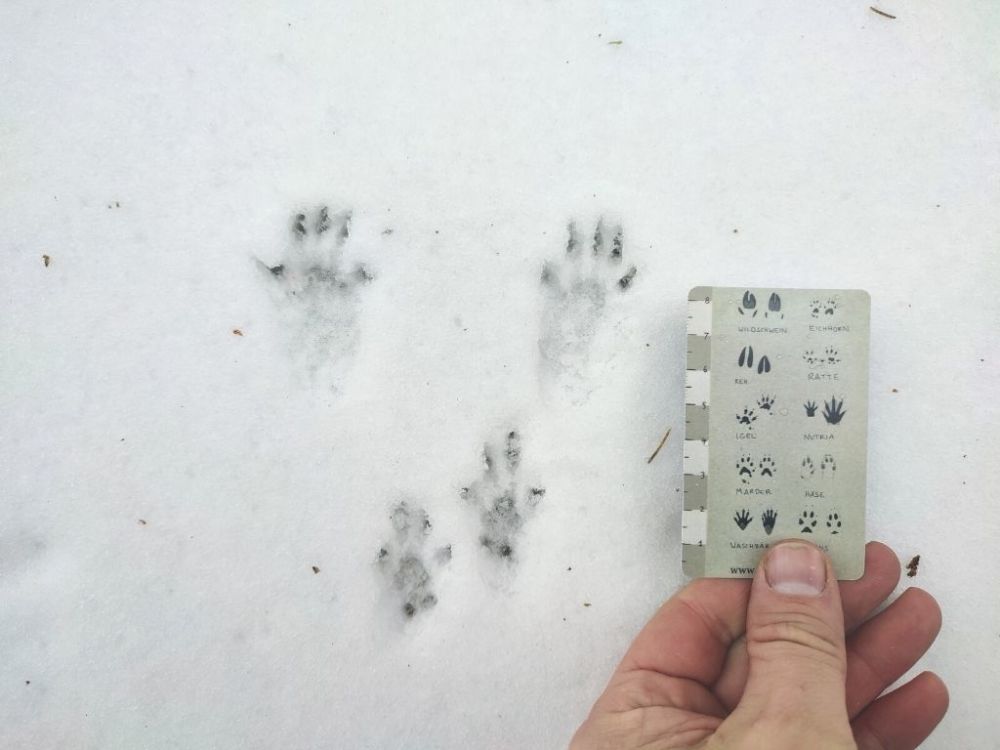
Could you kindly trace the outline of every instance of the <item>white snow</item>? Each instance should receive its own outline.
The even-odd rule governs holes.
[[[679,541],[685,295],[696,284],[868,289],[873,299],[868,535],[922,561],[916,579],[942,602],[944,631],[918,669],[935,669],[952,688],[952,709],[927,748],[986,747],[1000,735],[994,692],[1000,681],[1000,601],[997,596],[998,267],[1000,18],[987,4],[882,2],[890,21],[861,3],[449,2],[50,2],[0,6],[0,250],[6,274],[0,311],[0,601],[0,737],[8,748],[543,748],[565,746],[637,628],[681,583]],[[490,502],[462,499],[463,488],[489,486],[482,445],[503,445],[510,430],[520,433],[519,483],[546,493],[511,526],[514,555],[500,561],[479,543]],[[600,219],[623,230],[623,263],[638,270],[626,293],[609,269],[562,268],[569,221],[587,242]],[[405,584],[376,560],[382,544],[419,557],[437,604],[404,617]],[[350,235],[340,247],[320,237],[296,251],[293,216],[351,211]],[[289,260],[304,291],[313,259],[323,270],[305,303],[265,269]],[[402,501],[431,528],[399,532],[390,517]],[[569,274],[560,298],[539,282],[546,261]],[[674,433],[655,461],[645,462],[669,427]],[[337,285],[362,265],[373,278]]]

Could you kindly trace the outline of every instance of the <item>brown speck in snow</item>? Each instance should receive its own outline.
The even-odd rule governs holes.
[[[918,554],[911,559],[907,565],[907,576],[912,578],[916,576],[920,560],[920,555]]]
[[[43,253],[42,257],[43,263],[46,268],[50,265],[51,259],[49,255]]]
[[[320,568],[314,565],[310,567],[311,568],[314,574],[318,574],[320,572]]]
[[[244,336],[244,335],[241,329],[235,328],[232,331],[233,334],[240,337]]]

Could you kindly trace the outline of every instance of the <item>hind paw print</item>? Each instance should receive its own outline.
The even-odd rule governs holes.
[[[770,414],[773,414],[772,408],[775,401],[775,396],[763,395],[757,402],[758,407],[762,410],[766,411]]]
[[[803,479],[808,479],[814,476],[815,472],[815,467],[811,458],[807,456],[802,461],[801,466],[800,477]]]
[[[775,526],[777,518],[777,512],[772,509],[766,509],[761,518],[763,527],[766,534],[770,535],[772,532]]]
[[[826,347],[824,351],[823,360],[827,365],[836,365],[841,361],[838,350],[832,347]]]
[[[768,477],[773,477],[776,472],[776,467],[773,458],[765,454],[765,456],[761,457],[759,467],[759,473],[761,477],[767,476]]]
[[[831,512],[828,517],[826,523],[827,528],[832,535],[839,534],[842,525],[837,512]]]
[[[809,401],[803,404],[807,417],[814,417],[816,413],[818,406],[815,401]]]
[[[258,260],[258,265],[276,295],[275,300],[289,334],[289,347],[292,357],[302,365],[310,376],[315,376],[322,370],[329,370],[331,384],[335,389],[346,370],[356,345],[357,333],[357,315],[360,289],[373,280],[372,273],[362,264],[349,265],[343,258],[350,237],[351,211],[332,214],[325,205],[314,211],[294,214],[290,223],[291,240],[282,260],[276,265],[271,266]]]
[[[544,263],[541,275],[541,282],[546,294],[539,339],[543,380],[552,385],[560,386],[580,399],[584,396],[592,341],[599,327],[607,316],[608,298],[613,292],[624,293],[631,288],[637,273],[637,266],[631,265],[623,272],[623,230],[619,225],[606,226],[602,218],[597,224],[591,238],[586,243],[573,222],[569,223],[566,249],[561,259]]]
[[[800,532],[804,534],[807,533],[814,533],[814,530],[817,524],[817,520],[814,512],[810,510],[806,510],[801,515],[799,519]]]
[[[820,462],[819,467],[821,475],[824,477],[832,479],[835,475],[836,471],[836,462],[833,456],[828,453],[823,456]]]
[[[516,547],[525,521],[533,512],[545,494],[545,489],[537,486],[523,484],[518,476],[521,459],[521,437],[515,429],[507,433],[502,448],[489,444],[485,445],[483,451],[484,470],[481,478],[461,492],[463,499],[478,511],[481,524],[479,543],[495,560],[512,561],[515,557]]]
[[[745,530],[750,523],[752,522],[753,518],[747,509],[742,509],[734,515],[734,521],[741,530]]]
[[[843,408],[844,404],[843,398],[838,402],[835,396],[829,402],[824,401],[824,406],[823,415],[826,422],[832,425],[836,425],[840,423],[844,416],[846,416],[846,412]]]
[[[737,462],[737,469],[739,477],[744,484],[747,484],[754,474],[755,466],[751,456],[744,454]]]
[[[404,501],[397,504],[389,516],[395,533],[393,541],[385,542],[378,551],[377,562],[390,587],[401,598],[401,610],[408,619],[421,612],[432,608],[437,602],[425,547],[432,528],[428,515],[422,508],[413,506]],[[438,548],[433,556],[438,565],[448,562],[451,556],[451,545]]]

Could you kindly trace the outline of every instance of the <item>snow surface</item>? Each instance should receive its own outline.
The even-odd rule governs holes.
[[[641,622],[681,584],[679,540],[685,296],[693,284],[866,288],[873,297],[868,535],[922,560],[916,580],[942,602],[945,629],[920,667],[940,672],[952,689],[952,709],[927,748],[999,747],[1000,603],[997,594],[998,267],[1000,18],[990,2],[879,3],[895,20],[873,14],[867,3],[733,2],[675,3],[524,2],[23,2],[0,5],[0,248],[7,276],[1,305],[0,736],[7,748],[547,748],[565,745]],[[568,222],[589,242],[601,217],[606,231],[622,226],[624,264],[638,267],[630,289],[619,291],[614,270],[565,262]],[[483,522],[507,471],[516,477],[511,512]],[[565,277],[562,292],[539,282],[547,260]],[[674,432],[659,457],[645,462],[668,427]],[[317,234],[321,206],[336,226]],[[298,238],[292,225],[301,211],[309,231]]]

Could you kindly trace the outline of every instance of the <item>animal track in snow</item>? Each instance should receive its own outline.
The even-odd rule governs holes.
[[[395,505],[389,517],[395,533],[392,541],[387,542],[378,550],[377,561],[389,585],[400,596],[402,612],[408,619],[420,612],[432,608],[437,602],[425,547],[432,528],[428,515],[423,508],[413,506],[404,501]],[[437,566],[446,563],[451,557],[451,546],[447,545],[438,549],[433,556]]]
[[[591,237],[585,238],[572,221],[568,226],[568,239],[563,257],[544,263],[541,275],[545,296],[539,340],[543,383],[568,392],[576,400],[586,399],[586,386],[592,341],[606,314],[610,296],[625,293],[631,288],[637,272],[636,265],[625,267],[623,260],[623,231],[619,225],[607,226],[600,219]]]
[[[290,223],[290,243],[281,261],[272,266],[258,260],[258,265],[266,275],[289,334],[289,348],[293,357],[313,378],[326,380],[336,390],[347,370],[357,342],[357,317],[361,288],[373,280],[372,273],[361,263],[349,268],[342,257],[350,237],[351,211],[331,213],[325,205],[313,211],[294,214]]]
[[[521,457],[521,437],[515,429],[506,434],[502,449],[488,442],[483,449],[484,470],[481,477],[471,485],[462,489],[462,498],[478,511],[481,524],[479,542],[489,555],[499,561],[514,561],[523,525],[545,495],[544,488],[523,483],[519,476]]]

